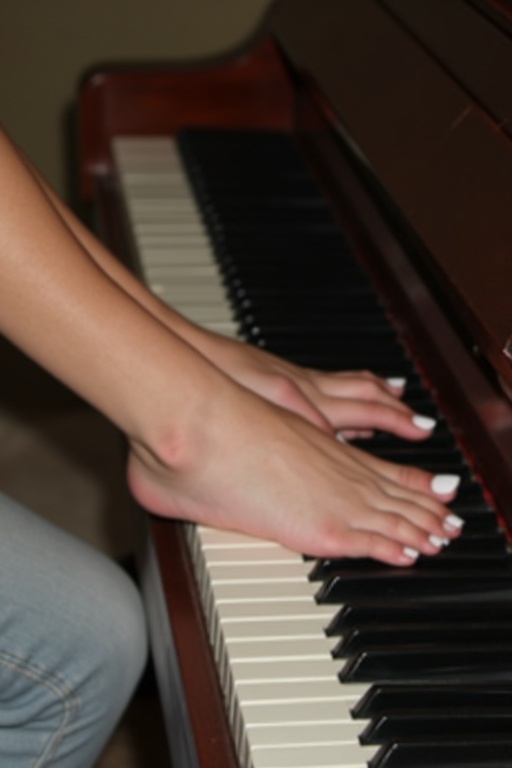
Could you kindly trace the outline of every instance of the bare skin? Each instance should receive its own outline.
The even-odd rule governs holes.
[[[411,440],[424,439],[429,433],[414,424],[412,411],[398,399],[404,386],[391,384],[368,371],[329,373],[300,368],[262,350],[210,332],[188,321],[150,292],[111,254],[62,202],[28,160],[23,158],[28,170],[37,180],[42,190],[70,230],[99,267],[153,316],[186,341],[237,382],[277,404],[296,412],[326,431],[342,430],[346,438],[370,434],[375,429],[389,431]]]
[[[0,162],[2,167],[0,249],[2,280],[0,287],[0,329],[16,344],[95,406],[124,431],[131,445],[127,479],[136,498],[151,511],[271,538],[299,551],[320,555],[370,556],[399,566],[413,563],[418,553],[436,554],[444,541],[461,532],[444,504],[454,492],[438,494],[432,489],[432,475],[413,468],[401,468],[375,459],[333,439],[333,433],[364,434],[379,427],[415,440],[429,433],[413,423],[411,411],[397,398],[401,390],[367,373],[329,375],[299,369],[262,352],[206,333],[163,305],[132,277],[64,207],[4,134],[0,134]]]

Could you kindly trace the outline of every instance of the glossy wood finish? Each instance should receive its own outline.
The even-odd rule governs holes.
[[[512,531],[512,512],[509,501],[512,497],[512,403],[502,393],[494,375],[457,331],[439,298],[412,257],[416,243],[412,243],[366,183],[332,121],[330,109],[318,91],[311,89],[304,95],[298,111],[298,128],[306,155],[321,187],[355,252],[374,281],[377,293],[384,301],[420,370],[429,383],[465,452],[493,501],[506,529]]]
[[[461,65],[459,58],[443,59],[442,41],[426,15],[430,48],[419,37],[421,3],[368,0],[323,0],[321,15],[309,0],[295,0],[292,25],[287,2],[277,3],[272,24],[292,66],[317,84],[360,159],[424,247],[425,262],[447,307],[451,306],[485,356],[512,387],[512,316],[510,310],[512,271],[510,248],[512,241],[512,140],[504,127],[512,106],[509,96],[495,84],[497,74],[512,56],[512,43],[471,6],[457,0],[445,4],[433,2],[440,15],[448,4],[451,27],[457,29],[456,50],[481,46],[476,53],[481,69]],[[414,35],[406,26],[415,22]],[[490,43],[496,37],[502,45]]]
[[[174,65],[158,66],[122,65],[90,72],[84,80],[80,94],[80,135],[81,185],[83,199],[90,202],[94,193],[95,180],[111,170],[110,138],[116,135],[173,135],[181,128],[187,125],[229,126],[292,130],[294,109],[294,92],[287,73],[271,40],[264,39],[253,49],[233,58],[217,60],[187,68]]]
[[[414,0],[406,4],[401,0],[380,0],[382,6],[435,60],[440,61],[454,79],[503,131],[512,133],[512,126],[509,121],[512,113],[512,93],[506,73],[512,72],[512,48],[510,34],[507,27],[484,22],[475,7],[464,0]],[[478,7],[483,8],[486,4],[481,2]]]

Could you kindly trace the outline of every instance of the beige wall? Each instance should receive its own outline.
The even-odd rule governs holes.
[[[260,22],[272,0],[86,0],[0,0],[0,120],[43,172],[64,196],[68,195],[69,145],[69,117],[76,99],[77,83],[83,71],[98,62],[135,59],[189,59],[224,51],[251,35]]]

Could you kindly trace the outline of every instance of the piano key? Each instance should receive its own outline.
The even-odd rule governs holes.
[[[366,682],[392,682],[427,683],[449,681],[459,683],[484,682],[512,682],[512,644],[503,641],[499,643],[489,642],[479,648],[469,649],[463,646],[455,649],[441,647],[424,649],[418,649],[402,646],[392,649],[379,649],[364,651],[350,658],[339,672],[341,681]]]
[[[327,638],[317,635],[312,637],[258,638],[245,639],[240,637],[232,638],[226,631],[225,642],[232,664],[236,661],[243,663],[258,663],[271,662],[282,660],[304,660],[329,659],[331,643]]]
[[[468,618],[467,622],[452,623],[446,622],[441,625],[425,623],[411,623],[404,625],[394,625],[390,624],[380,627],[358,627],[343,635],[342,639],[332,648],[332,654],[334,658],[348,658],[366,649],[393,647],[406,645],[410,648],[419,647],[441,646],[444,648],[465,646],[470,648],[476,645],[480,647],[489,642],[499,643],[503,638],[512,637],[512,623],[500,621],[491,625],[487,622],[475,623]]]
[[[392,742],[383,747],[369,762],[369,768],[509,768],[512,755],[512,738],[505,736],[476,740],[460,739],[447,744],[441,740],[434,743],[425,739],[414,742]]]
[[[276,683],[290,681],[304,681],[329,680],[336,676],[340,665],[331,658],[301,659],[283,659],[255,661],[254,660],[246,661],[236,659],[230,663],[231,671],[237,681],[246,682]],[[357,680],[353,677],[351,682],[360,682],[367,683],[368,680]]]
[[[337,678],[332,678],[313,681],[293,680],[263,683],[259,681],[236,681],[237,694],[245,701],[266,703],[285,706],[290,703],[302,701],[310,701],[314,707],[317,701],[345,702],[347,709],[355,708],[371,692],[371,686],[366,685],[356,685],[340,686]]]
[[[469,610],[467,603],[459,600],[457,594],[442,602],[426,603],[413,599],[379,601],[375,599],[347,602],[335,615],[324,631],[330,636],[341,635],[356,627],[365,626],[378,626],[386,622],[394,624],[401,623],[405,624],[424,621],[424,622],[444,624],[453,621],[462,622],[466,620],[472,620],[485,622],[512,621],[512,604],[506,591],[500,600],[486,599],[485,594],[481,599],[472,601]]]
[[[461,602],[466,602],[469,607],[472,601],[484,597],[495,597],[501,595],[510,598],[512,586],[511,573],[507,568],[499,568],[490,572],[485,570],[479,572],[459,570],[452,572],[448,570],[444,573],[439,569],[434,569],[430,574],[426,569],[406,571],[398,569],[383,569],[379,572],[366,573],[362,572],[344,573],[339,576],[333,575],[321,586],[316,595],[318,602],[343,603],[355,598],[377,597],[381,600],[397,598],[420,598],[424,600],[442,602],[447,600],[449,595],[457,595]]]
[[[316,744],[312,746],[305,744],[295,744],[292,748],[288,745],[273,747],[255,747],[252,751],[252,760],[254,768],[341,768],[367,768],[367,761],[373,757],[375,751],[373,747],[363,747],[358,744],[340,742],[338,743]]]
[[[457,539],[450,542],[435,558],[429,557],[419,557],[413,567],[413,572],[426,569],[431,571],[439,569],[454,568],[464,568],[468,570],[474,567],[481,569],[498,565],[511,566],[511,557],[507,550],[507,540],[505,534],[494,525],[490,525],[488,532],[481,528],[478,535],[464,529],[463,534]],[[349,558],[333,559],[318,560],[309,575],[312,581],[325,580],[328,576],[346,571],[363,570],[367,572],[376,571],[382,571],[382,567],[374,561],[365,559],[351,561]]]
[[[234,562],[209,561],[209,573],[213,585],[226,584],[233,584],[237,585],[261,583],[280,583],[293,581],[302,583],[306,580],[310,565],[300,559],[288,559],[283,562],[278,562],[272,557],[272,572],[269,573],[268,561]]]
[[[397,711],[421,712],[430,711],[459,713],[463,711],[468,712],[489,711],[493,708],[498,711],[512,712],[512,686],[504,683],[498,684],[483,683],[479,685],[461,685],[455,688],[444,684],[423,686],[416,690],[407,685],[373,685],[361,698],[353,709],[353,717],[367,720],[377,715]]]
[[[195,266],[200,267],[204,266],[209,267],[211,264],[211,254],[208,250],[201,246],[194,246],[189,243],[184,242],[180,243],[174,243],[172,249],[166,239],[162,239],[161,244],[149,243],[144,243],[143,247],[147,257],[143,269],[144,273],[153,266],[167,265],[171,268],[174,266],[178,267],[184,265]]]
[[[249,702],[241,696],[242,710],[245,724],[247,728],[260,728],[264,726],[285,726],[289,724],[306,725],[315,723],[332,725],[336,726],[343,725],[343,731],[348,735],[352,742],[356,742],[362,730],[361,723],[354,720],[351,715],[351,702],[335,701],[315,701],[313,707],[310,700],[290,702],[283,704],[272,702]]]
[[[309,595],[304,599],[285,601],[266,600],[247,602],[234,601],[217,604],[217,611],[223,622],[240,620],[269,621],[276,617],[286,617],[290,619],[301,618],[308,615],[318,616],[322,618],[326,625],[332,618],[332,606],[318,606]]]
[[[401,713],[395,713],[378,717],[361,732],[360,737],[362,744],[382,744],[407,738],[421,737],[424,739],[430,735],[435,739],[440,737],[448,741],[456,740],[464,736],[469,742],[476,736],[483,736],[492,737],[510,733],[512,724],[512,712],[498,712],[494,710],[486,712],[483,708],[478,713],[452,712],[445,714],[432,712],[424,715]]]
[[[282,640],[286,638],[316,639],[322,637],[325,621],[318,613],[305,616],[281,618],[277,616],[265,621],[239,621],[231,622],[228,630],[230,641],[250,639],[255,640],[261,639],[270,640]],[[221,624],[226,628],[226,621]]]

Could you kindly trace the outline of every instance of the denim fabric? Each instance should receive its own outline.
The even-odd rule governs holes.
[[[88,768],[93,765],[127,704],[144,666],[147,652],[145,620],[139,594],[129,578],[112,562],[95,550],[0,494],[0,768]]]

